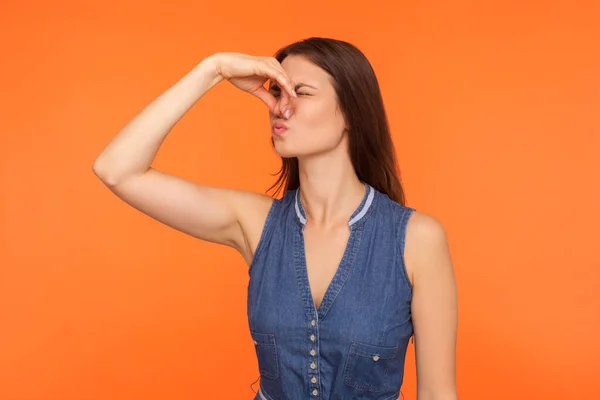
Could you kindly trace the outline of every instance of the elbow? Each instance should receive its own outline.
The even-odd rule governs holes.
[[[92,166],[92,170],[96,177],[106,185],[110,187],[114,187],[119,183],[120,179],[115,171],[107,166],[105,161],[99,158],[97,158]]]
[[[112,180],[107,170],[104,166],[100,161],[99,159],[96,159],[92,167],[92,170],[95,176],[100,179],[103,183],[108,184],[112,182]]]
[[[132,171],[125,168],[118,168],[114,166],[109,166],[105,160],[98,159],[94,163],[92,167],[93,172],[104,184],[110,188],[120,185],[125,181],[135,176],[140,176],[149,171],[151,166],[140,172]]]

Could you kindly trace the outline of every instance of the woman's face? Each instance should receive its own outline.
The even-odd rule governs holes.
[[[297,55],[290,55],[284,59],[281,64],[294,84],[298,98],[293,98],[285,91],[281,91],[276,83],[272,84],[270,91],[279,101],[284,101],[290,104],[292,111],[291,117],[286,120],[283,116],[270,113],[274,146],[278,155],[282,157],[299,157],[327,152],[339,146],[346,136],[344,133],[346,128],[344,116],[338,106],[337,97],[332,83],[332,79],[326,72],[303,56]],[[273,129],[273,125],[277,126],[281,124],[285,125],[284,129]]]

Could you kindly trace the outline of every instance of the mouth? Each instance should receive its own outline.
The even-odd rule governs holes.
[[[281,135],[287,131],[288,129],[287,125],[284,125],[286,124],[279,122],[275,122],[277,123],[272,124],[272,130],[275,135]]]

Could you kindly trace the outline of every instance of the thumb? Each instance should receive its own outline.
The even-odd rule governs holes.
[[[252,94],[259,98],[263,103],[265,103],[271,112],[274,114],[277,103],[277,99],[267,90],[263,87],[262,86],[252,93]]]

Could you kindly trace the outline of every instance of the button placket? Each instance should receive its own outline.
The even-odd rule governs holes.
[[[319,383],[318,377],[319,373],[318,364],[318,329],[317,325],[318,321],[318,314],[315,308],[315,317],[309,321],[310,325],[309,346],[309,369],[310,385],[311,395],[315,397],[319,396]]]

